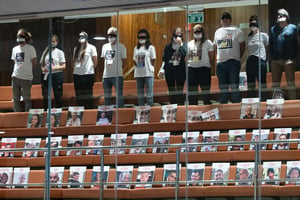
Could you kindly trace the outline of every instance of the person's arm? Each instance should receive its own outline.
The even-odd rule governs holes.
[[[210,61],[210,65],[212,65],[214,61],[215,52],[213,51],[208,51],[209,61]]]
[[[242,42],[239,43],[240,47],[240,57],[241,59],[245,51],[245,42],[246,41]]]
[[[98,59],[97,56],[93,56],[92,59],[94,66],[94,68],[96,68],[98,63]]]
[[[66,68],[66,64],[67,63],[64,62],[60,63],[60,64],[53,67],[53,69],[54,71],[63,70]]]
[[[122,68],[124,68],[125,67],[126,61],[128,59],[124,58],[122,60]]]
[[[165,62],[162,62],[162,64],[159,71],[157,77],[158,75],[159,79],[164,79],[165,70],[164,69]]]
[[[150,50],[150,53],[151,65],[155,66],[156,58],[156,51],[154,46],[151,47],[154,49]]]
[[[266,57],[266,62],[268,60],[269,54],[269,46],[267,45],[265,45]]]
[[[32,65],[33,68],[37,66],[37,58],[36,57],[31,59]]]
[[[151,65],[155,66],[156,59],[151,59]]]

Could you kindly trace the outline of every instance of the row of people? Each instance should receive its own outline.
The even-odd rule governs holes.
[[[220,103],[227,103],[230,88],[233,103],[241,101],[239,89],[239,74],[241,66],[240,62],[245,50],[245,43],[247,44],[248,56],[246,68],[249,96],[253,97],[258,96],[254,91],[257,81],[261,83],[262,88],[266,87],[267,60],[269,42],[272,59],[272,73],[273,87],[279,87],[282,73],[285,70],[289,88],[288,99],[296,99],[294,76],[298,46],[297,41],[297,31],[296,26],[288,23],[289,15],[285,9],[279,9],[277,19],[277,24],[272,27],[270,33],[270,42],[268,35],[259,30],[259,20],[256,15],[250,16],[249,23],[251,31],[246,40],[244,35],[240,28],[231,25],[232,21],[230,13],[224,12],[221,18],[221,27],[215,33],[213,42],[207,38],[204,27],[198,24],[193,27],[194,38],[187,45],[183,39],[184,29],[176,28],[172,33],[171,42],[164,48],[161,70],[157,76],[161,77],[165,76],[169,92],[171,104],[176,103],[182,106],[185,101],[183,90],[186,79],[186,64],[188,68],[189,104],[198,104],[198,88],[200,85],[204,99],[204,104],[210,104],[211,68],[214,58],[214,51],[216,51],[216,71],[219,81],[219,86],[221,94]],[[79,33],[78,45],[74,49],[73,62],[73,75],[77,104],[88,109],[93,107],[93,93],[94,75],[98,60],[96,47],[88,42],[88,34],[84,31]],[[13,88],[14,111],[21,111],[20,98],[22,91],[25,104],[25,112],[31,108],[30,91],[33,77],[31,68],[37,64],[36,53],[34,47],[28,44],[31,39],[30,33],[21,28],[17,34],[18,46],[14,47],[11,58],[15,62],[12,76]],[[112,105],[112,87],[117,88],[118,102],[118,107],[124,107],[123,86],[123,69],[127,56],[126,47],[118,41],[118,32],[116,28],[112,27],[107,30],[108,43],[103,45],[101,56],[105,61],[104,65],[103,82],[105,101],[105,105]],[[145,29],[140,29],[137,34],[138,43],[134,49],[133,59],[135,66],[134,76],[137,84],[138,105],[144,105],[146,95],[146,104],[153,106],[154,65],[156,60],[156,51],[150,40],[150,33]],[[48,84],[48,76],[51,67],[52,75],[52,85],[54,93],[56,107],[62,107],[62,95],[63,71],[66,65],[64,52],[56,48],[59,38],[54,34],[51,45],[51,62],[49,62],[49,50],[47,46],[40,61],[43,74],[42,79],[42,92],[44,99],[44,107],[47,108]]]

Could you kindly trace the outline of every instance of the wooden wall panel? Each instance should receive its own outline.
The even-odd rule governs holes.
[[[156,49],[157,55],[157,59],[155,67],[155,76],[161,65],[162,53],[165,46],[170,41],[172,30],[177,27],[185,28],[186,20],[186,12],[183,7],[183,11],[173,12],[151,13],[123,15],[108,17],[87,19],[71,20],[65,20],[61,18],[54,20],[54,30],[61,38],[61,42],[60,46],[65,52],[67,64],[67,68],[64,74],[64,82],[73,82],[72,58],[73,54],[73,49],[77,42],[79,32],[84,30],[89,34],[91,38],[95,35],[106,35],[107,29],[111,26],[118,26],[120,34],[120,41],[126,45],[128,58],[125,66],[124,73],[133,66],[132,56],[133,58],[133,50],[137,42],[136,35],[139,29],[144,28],[148,29],[150,33],[152,42]],[[15,39],[16,31],[21,27],[28,29],[33,35],[33,44],[37,51],[39,61],[43,50],[47,44],[48,40],[48,19],[37,19],[35,20],[28,20],[17,23],[9,24],[0,24],[1,30],[6,30],[0,33],[0,49],[1,53],[0,60],[0,85],[11,85],[11,80],[10,76],[12,71],[11,50],[16,44]],[[253,14],[258,13],[258,6],[245,6],[243,7],[236,7],[209,9],[204,10],[204,25],[208,38],[213,40],[215,30],[220,26],[220,17],[223,11],[231,12],[233,19],[233,24],[238,25],[241,23],[248,23],[248,18]],[[103,65],[103,59],[100,58],[102,45],[108,41],[97,41],[90,39],[90,42],[96,45],[99,56],[99,63],[96,70],[96,81],[102,81]],[[267,4],[260,7],[262,23],[262,30],[268,32],[269,23],[268,18],[269,9]],[[34,71],[34,84],[40,84],[40,71],[39,66]],[[126,79],[133,79],[133,72]],[[245,34],[248,34],[249,28],[244,29]],[[192,37],[191,31],[189,36]],[[214,68],[211,70],[214,72]]]
[[[186,17],[187,13],[185,9],[183,11],[159,13],[132,14],[128,15],[119,15],[118,22],[120,35],[120,41],[126,46],[128,59],[124,71],[125,72],[133,67],[133,50],[137,42],[136,35],[139,29],[146,28],[150,32],[152,44],[156,47],[157,58],[155,68],[155,78],[162,62],[162,55],[165,45],[169,43],[171,39],[172,30],[177,27],[185,28],[186,24]],[[203,25],[205,29],[208,38],[213,41],[215,30],[220,27],[220,19],[223,12],[230,12],[232,16],[232,24],[238,26],[242,23],[245,23],[247,27],[243,30],[246,36],[249,32],[248,23],[249,17],[254,14],[260,15],[262,24],[262,29],[267,32],[268,22],[268,9],[267,5],[263,5],[260,9],[262,14],[258,14],[258,6],[250,6],[236,7],[212,9],[204,9],[204,21]],[[112,18],[112,25],[117,27],[117,15]],[[191,30],[188,35],[190,39],[194,36]],[[133,72],[126,78],[127,79],[133,79]],[[244,67],[245,65],[246,56],[244,56],[242,64]],[[212,75],[215,69],[213,64],[212,69]],[[191,24],[192,28],[195,24]],[[192,10],[192,7],[188,8]],[[244,70],[243,66],[242,70]]]

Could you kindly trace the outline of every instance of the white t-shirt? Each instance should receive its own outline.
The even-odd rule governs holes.
[[[57,48],[53,49],[52,48],[51,54],[52,62],[52,66],[56,66],[61,64],[59,63],[63,63],[67,62],[65,60],[65,55],[63,51]],[[49,66],[49,51],[45,57],[45,66]],[[55,70],[57,71],[52,71],[52,73],[56,73],[64,71],[62,70]],[[43,57],[41,57],[40,62],[42,65],[43,61]]]
[[[78,56],[78,57],[74,64],[74,69],[73,73],[77,75],[81,75],[94,74],[94,65],[92,57],[97,56],[97,51],[95,46],[91,44],[87,43],[87,46],[86,46],[84,58],[82,62],[80,60],[80,56]],[[74,50],[74,56],[75,54],[76,46]]]
[[[15,64],[14,65],[14,69],[12,75],[12,77],[15,77],[20,79],[29,80],[33,80],[32,65],[31,59],[36,58],[36,52],[34,47],[30,45],[26,44],[26,45],[21,47],[20,45],[14,47],[12,51],[11,59],[14,60]]]
[[[247,44],[248,53],[248,57],[252,55],[259,57],[264,60],[266,60],[266,51],[265,46],[268,46],[269,44],[269,37],[266,33],[260,32],[261,33],[252,34],[251,36],[247,37],[246,46]]]
[[[189,41],[188,46],[189,57],[188,62],[188,66],[193,68],[206,67],[211,67],[211,65],[209,57],[209,52],[214,51],[214,49],[213,44],[211,40],[207,39],[200,47],[200,44],[197,42],[196,44],[195,40],[193,40]]]
[[[123,66],[122,59],[126,59],[127,57],[126,47],[122,44],[121,43],[112,45],[109,43],[107,43],[103,45],[102,50],[101,57],[104,58],[104,67],[103,78],[108,78],[112,77],[123,76],[123,72],[122,68]],[[117,56],[117,60],[116,58]]]
[[[134,60],[136,64],[135,68],[134,77],[154,77],[154,67],[151,63],[152,58],[153,59],[156,59],[156,54],[155,47],[151,45],[150,45],[147,51],[144,46],[141,46],[138,50],[136,46],[134,49],[134,53],[133,60]]]
[[[243,33],[240,28],[236,27],[220,27],[215,33],[214,39],[214,43],[217,47],[217,62],[225,62],[231,59],[236,59],[234,60],[240,61],[240,47],[239,43],[243,42],[245,41],[245,37]]]

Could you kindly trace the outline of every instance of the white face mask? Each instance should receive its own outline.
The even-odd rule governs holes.
[[[79,41],[79,43],[85,43],[86,41],[86,39],[84,38],[80,38]]]
[[[278,18],[277,21],[278,22],[283,22],[287,21],[287,18],[283,16],[283,17]]]
[[[25,42],[25,38],[17,38],[17,43],[24,43]]]
[[[116,40],[116,38],[114,37],[109,37],[108,40],[109,43],[114,43]]]
[[[253,30],[253,32],[258,30],[258,27],[252,26],[250,28],[252,32]]]
[[[146,40],[144,39],[142,39],[140,40],[139,41],[140,44],[145,44],[146,42]]]
[[[194,38],[197,39],[201,39],[202,38],[202,34],[194,34]]]

